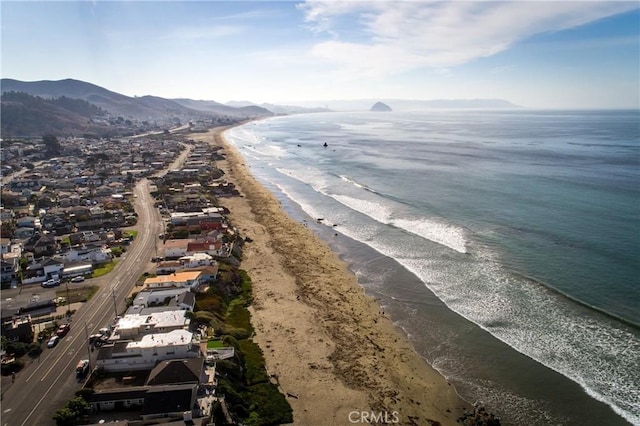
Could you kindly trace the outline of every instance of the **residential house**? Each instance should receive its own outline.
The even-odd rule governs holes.
[[[110,340],[135,339],[141,336],[157,333],[166,333],[175,330],[183,330],[188,329],[190,321],[186,315],[186,311],[182,310],[167,310],[165,311],[155,312],[147,315],[133,314],[124,315],[118,322],[114,328]]]
[[[111,249],[101,247],[93,248],[79,247],[77,248],[73,248],[66,252],[55,256],[55,258],[61,259],[65,263],[81,263],[88,262],[95,264],[108,263],[112,258]]]
[[[199,252],[208,254],[212,256],[221,256],[225,253],[224,246],[222,242],[211,242],[204,240],[194,240],[189,242],[187,246],[187,254],[192,255]],[[197,265],[200,266],[205,266],[203,265]]]
[[[178,359],[162,361],[150,372],[146,382],[146,386],[160,386],[186,384],[197,383],[195,384],[207,383],[208,379],[204,366],[204,358],[200,357],[196,358]]]
[[[188,244],[193,240],[189,239],[170,239],[165,241],[163,246],[165,258],[179,258],[188,255]]]
[[[184,287],[178,287],[174,288],[153,290],[143,290],[138,293],[133,301],[133,305],[137,305],[145,307],[160,306],[168,306],[171,300],[175,300],[179,296],[186,293],[190,293],[188,288]]]
[[[113,372],[122,371],[151,370],[158,362],[170,359],[195,358],[200,356],[199,341],[194,341],[192,333],[181,329],[168,332],[144,335],[140,341],[120,341],[103,346],[98,350],[97,363],[98,368]]]
[[[180,272],[175,272],[169,275],[164,275],[147,278],[144,282],[145,288],[152,289],[152,288],[175,287],[186,287],[195,291],[203,282],[203,275],[201,271],[182,271]]]
[[[39,233],[34,235],[24,244],[25,250],[33,252],[37,256],[50,256],[54,254],[56,249],[56,243],[55,238],[53,235],[46,233]]]
[[[11,248],[11,240],[8,238],[0,238],[0,255],[2,255],[9,252]]]
[[[139,386],[137,387],[132,387],[98,390],[89,394],[85,397],[93,412],[117,410],[127,409],[128,411],[137,407],[141,408],[144,404],[145,396],[149,388],[148,386]]]
[[[59,278],[62,274],[64,267],[64,263],[55,259],[48,259],[42,262],[30,264],[25,272],[25,276],[22,280],[23,284],[29,284],[42,282],[52,278]]]
[[[141,419],[139,424],[151,424],[168,423],[175,420],[180,420],[182,424],[193,424],[191,420],[193,413],[197,414],[196,405],[198,384],[182,384],[169,386],[143,386],[124,388],[98,390],[86,396],[88,402],[94,412],[117,410],[118,411],[125,409],[131,412],[138,411]]]
[[[27,314],[9,319],[3,319],[2,326],[2,336],[7,339],[8,342],[18,341],[29,344],[33,342],[34,333],[30,315]]]
[[[33,216],[25,216],[15,219],[16,227],[18,228],[22,227],[29,228],[36,228],[36,222],[37,218]]]
[[[15,257],[10,258],[6,259],[3,258],[0,262],[0,281],[3,283],[9,283],[17,279],[19,270],[20,270],[19,259]]]
[[[181,270],[197,268],[203,266],[209,266],[213,265],[217,267],[217,263],[209,254],[198,252],[182,257],[174,261],[163,261],[158,263],[156,267],[156,274],[166,274],[175,272]]]

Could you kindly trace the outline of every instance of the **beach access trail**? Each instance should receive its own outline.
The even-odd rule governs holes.
[[[263,350],[269,374],[277,380],[293,409],[294,423],[301,425],[346,425],[358,423],[372,423],[372,414],[381,423],[427,425],[431,424],[452,425],[469,405],[459,397],[452,386],[414,351],[407,338],[384,316],[373,298],[366,295],[345,263],[313,232],[287,215],[274,195],[254,179],[240,154],[223,136],[224,128],[215,128],[206,133],[189,134],[189,138],[223,147],[226,159],[216,163],[225,173],[226,179],[235,184],[243,197],[223,198],[219,203],[230,210],[230,220],[243,237],[249,237],[252,241],[245,243],[241,268],[247,271],[253,282],[252,324],[257,332],[253,339]]]

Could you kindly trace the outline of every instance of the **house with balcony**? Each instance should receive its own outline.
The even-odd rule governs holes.
[[[158,333],[166,333],[175,330],[184,330],[188,329],[190,321],[186,315],[186,310],[176,309],[174,310],[165,310],[148,314],[128,314],[120,318],[113,331],[110,340],[137,339],[143,336]]]
[[[138,306],[143,308],[163,306],[170,307],[176,307],[184,310],[193,311],[195,304],[195,294],[189,291],[189,289],[185,287],[176,287],[178,288],[173,288],[153,290],[144,290],[138,293],[133,301],[133,306]]]
[[[193,333],[185,330],[179,329],[164,333],[145,334],[139,341],[120,341],[102,346],[99,350],[96,363],[98,368],[110,372],[116,372],[142,370],[152,370],[159,362],[172,359],[191,358],[201,357],[200,351],[199,340],[194,340]]]

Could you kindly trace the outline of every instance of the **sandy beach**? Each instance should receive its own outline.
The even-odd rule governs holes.
[[[245,244],[241,268],[248,272],[253,281],[254,301],[251,311],[256,334],[253,339],[263,350],[270,375],[276,378],[293,409],[294,423],[301,425],[344,425],[360,423],[434,425],[456,424],[456,420],[468,406],[442,376],[414,351],[409,341],[380,310],[374,299],[366,295],[354,276],[328,245],[302,224],[295,221],[286,214],[275,197],[253,178],[237,150],[224,139],[222,127],[208,132],[189,135],[192,139],[223,146],[226,160],[217,163],[225,171],[227,180],[236,184],[243,197],[223,198],[219,203],[231,210],[230,219],[244,237],[250,237],[252,242]]]

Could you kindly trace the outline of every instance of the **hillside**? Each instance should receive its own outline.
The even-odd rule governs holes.
[[[108,114],[104,110],[86,101],[78,99],[73,99],[63,96],[56,99],[45,99],[20,92],[6,92],[2,94],[0,113],[2,118],[1,123],[1,134],[3,138],[21,136],[19,137],[40,136],[47,133],[64,135],[65,134],[107,134],[111,132],[107,123],[101,119]]]
[[[270,110],[254,105],[243,105],[233,106],[222,104],[214,101],[194,100],[181,98],[172,100],[185,107],[202,112],[220,115],[226,115],[232,117],[237,117],[241,118],[269,116],[274,114]]]
[[[193,109],[175,101],[154,96],[130,97],[114,92],[93,84],[77,80],[69,79],[54,81],[47,80],[31,82],[27,82],[11,79],[2,79],[0,85],[3,93],[11,91],[20,92],[44,98],[57,98],[63,96],[87,101],[105,110],[111,115],[120,116],[126,119],[147,120],[166,120],[173,118],[182,121],[227,117],[244,118],[271,115],[263,110],[247,110],[228,107],[223,111],[219,112]]]

